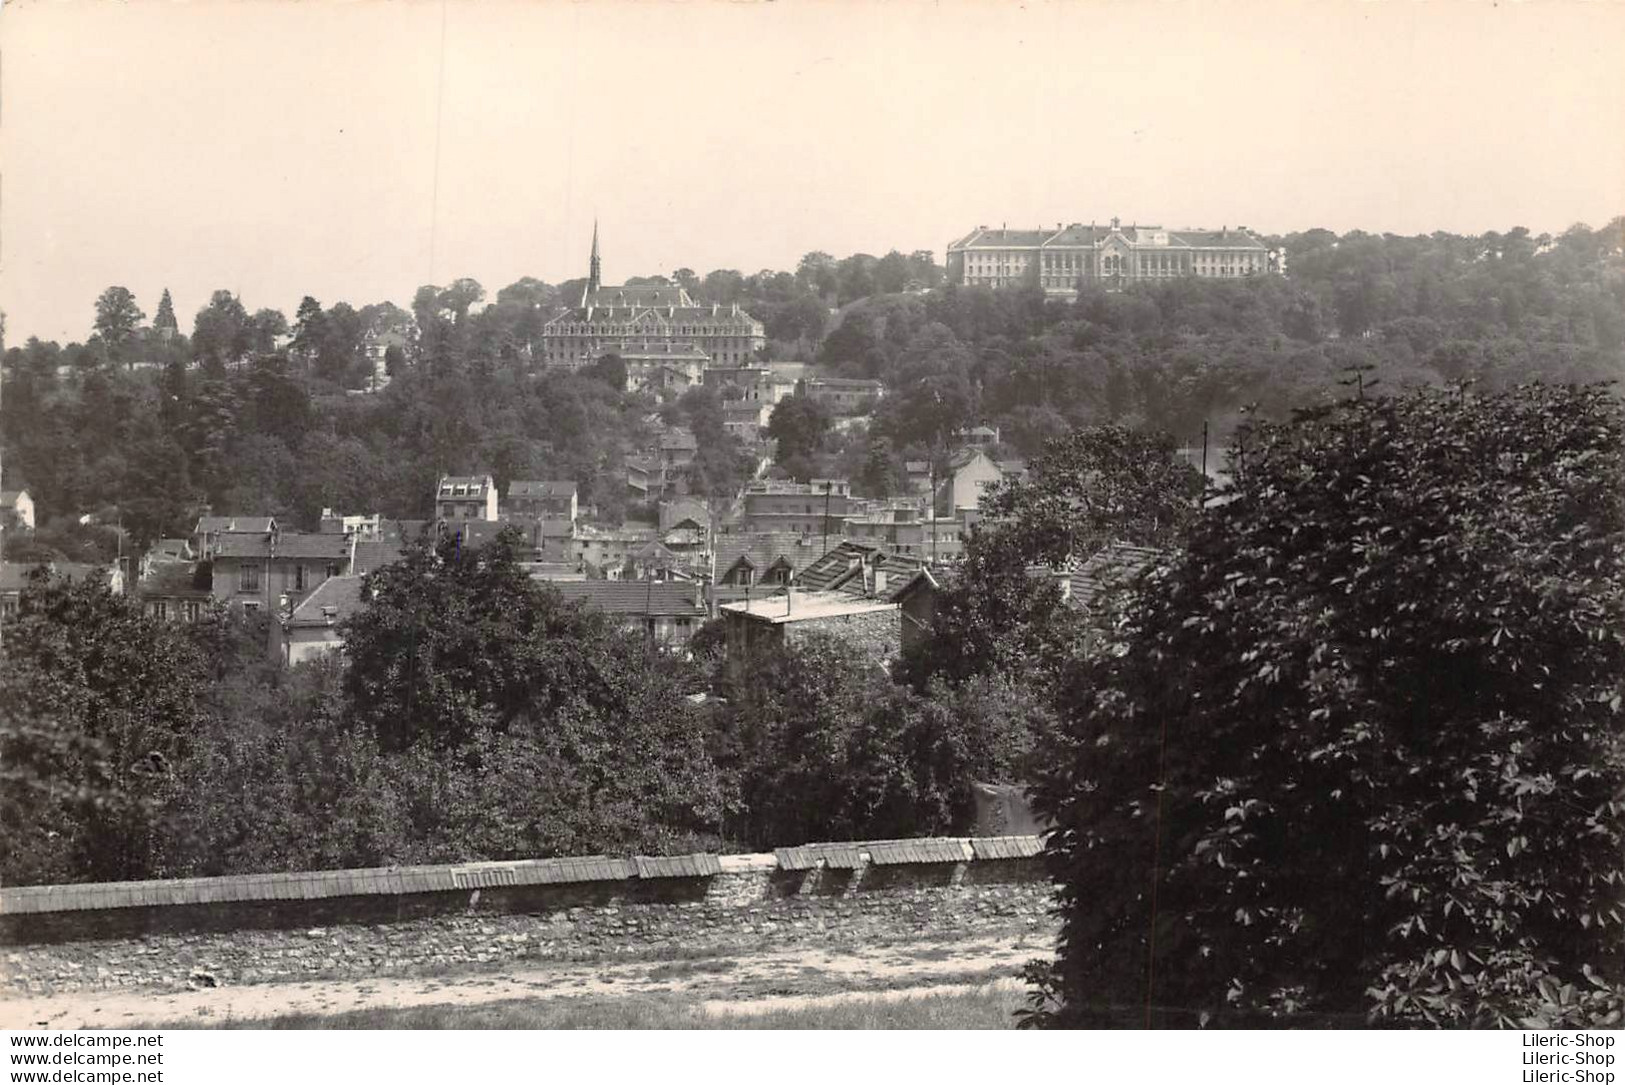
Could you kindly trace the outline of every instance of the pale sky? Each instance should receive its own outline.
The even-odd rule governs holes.
[[[371,0],[225,3],[164,0],[5,0],[0,15],[0,300],[12,346],[33,335],[65,341],[89,336],[95,297],[110,284],[129,286],[150,318],[167,285],[184,331],[214,288],[237,290],[246,306],[294,312],[300,298],[408,304],[417,285],[472,276],[494,293],[524,274],[555,282],[584,274],[593,218],[600,219],[606,280],[679,268],[793,269],[802,253],[935,249],[981,224],[1023,226],[1110,219],[1180,226],[1472,233],[1524,225],[1537,234],[1625,214],[1625,3],[1107,2],[628,2]]]

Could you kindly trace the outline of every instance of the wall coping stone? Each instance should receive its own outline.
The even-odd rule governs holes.
[[[914,840],[809,844],[765,854],[613,857],[587,856],[435,865],[241,875],[215,877],[0,888],[0,916],[101,911],[151,907],[178,907],[245,902],[446,893],[493,887],[711,877],[718,875],[781,870],[793,872],[817,868],[854,869],[864,864],[885,865],[1015,860],[1033,858],[1043,851],[1040,837],[940,838]]]

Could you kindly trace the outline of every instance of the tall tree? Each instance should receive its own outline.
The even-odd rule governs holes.
[[[179,333],[179,327],[169,289],[165,288],[162,293],[157,312],[153,320],[153,329],[161,335],[173,336]]]
[[[95,330],[110,349],[116,351],[132,338],[145,315],[137,304],[134,295],[124,286],[109,286],[98,298],[96,304]]]
[[[1625,780],[1620,709],[1625,671],[1625,435],[1619,401],[1602,388],[1532,386],[1486,397],[1440,392],[1358,400],[1239,432],[1235,488],[1195,523],[1183,554],[1143,584],[1115,638],[1075,672],[1063,727],[1036,788],[1039,808],[1056,822],[1047,857],[1059,885],[1063,925],[1058,959],[1036,971],[1043,1023],[1395,1023],[1419,1025],[1603,1025],[1625,1014],[1625,948],[1619,909]]]

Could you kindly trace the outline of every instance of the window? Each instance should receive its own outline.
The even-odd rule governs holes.
[[[252,564],[246,564],[239,567],[239,592],[258,592],[261,588],[261,571],[258,565]]]
[[[301,564],[296,564],[294,568],[294,590],[303,592],[307,587],[307,571],[305,566]]]
[[[196,601],[189,601],[184,604],[185,619],[189,622],[197,622],[200,617],[200,604]]]
[[[167,620],[167,601],[159,600],[153,603],[152,608],[152,615],[159,620]]]
[[[252,600],[242,602],[245,613],[252,615],[257,614],[261,608],[261,602]]]

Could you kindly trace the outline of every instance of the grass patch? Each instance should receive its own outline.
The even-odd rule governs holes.
[[[646,978],[650,981],[657,981],[687,978],[698,974],[730,972],[737,967],[737,961],[730,957],[711,959],[697,959],[661,964],[651,968]]]
[[[707,1014],[697,1000],[654,997],[603,999],[565,998],[495,1002],[476,1006],[440,1006],[354,1010],[333,1014],[302,1013],[272,1017],[178,1022],[141,1028],[281,1029],[683,1029],[885,1029],[889,1030],[1006,1029],[1014,1027],[1014,1012],[1025,1004],[1024,988],[1002,983],[964,991],[934,993],[895,999],[857,996],[826,1005],[777,1008],[763,1012]]]

